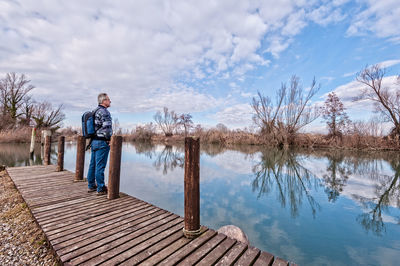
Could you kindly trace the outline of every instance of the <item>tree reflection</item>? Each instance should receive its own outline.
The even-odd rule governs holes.
[[[155,156],[156,152],[155,151],[156,146],[149,142],[132,142],[134,143],[129,143],[134,146],[137,154],[142,154],[151,159]]]
[[[378,235],[382,235],[382,232],[386,232],[386,228],[383,220],[382,213],[385,212],[389,213],[389,206],[400,208],[400,159],[398,155],[389,161],[391,167],[394,172],[394,176],[380,175],[378,182],[375,186],[375,196],[371,197],[355,196],[355,197],[362,205],[366,212],[358,216],[357,220],[364,228],[367,232],[371,231]],[[400,224],[400,217],[396,223]]]
[[[153,165],[154,165],[157,170],[163,169],[163,173],[165,176],[168,172],[169,171],[167,170],[172,171],[177,167],[183,168],[184,164],[184,157],[181,151],[180,151],[175,147],[167,145],[166,145],[162,152],[158,155]]]
[[[327,173],[323,175],[323,179],[325,183],[325,193],[327,194],[329,202],[335,202],[338,197],[343,190],[343,189],[346,184],[349,177],[352,173],[349,168],[349,164],[345,161],[345,157],[343,153],[337,151],[333,151],[326,156],[329,162],[326,169]]]
[[[253,167],[253,173],[255,174],[255,178],[252,183],[253,191],[258,191],[258,197],[264,194],[268,194],[276,188],[278,199],[283,208],[288,204],[290,207],[292,217],[297,217],[299,213],[299,209],[303,202],[303,197],[307,200],[310,206],[313,216],[315,217],[316,211],[321,209],[318,203],[310,193],[312,187],[316,188],[322,185],[308,169],[303,166],[303,156],[290,150],[274,150],[263,151],[261,154],[261,161]]]

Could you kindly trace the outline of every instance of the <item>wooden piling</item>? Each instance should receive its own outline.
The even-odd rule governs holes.
[[[51,146],[51,136],[46,136],[45,139],[44,157],[44,165],[50,165]]]
[[[31,141],[30,148],[30,158],[33,158],[34,154],[35,143],[36,139],[36,129],[34,126],[32,129]]]
[[[185,158],[184,181],[184,227],[183,232],[186,238],[195,238],[201,233],[200,224],[200,138],[186,137],[185,140]]]
[[[78,136],[77,141],[77,153],[75,177],[74,182],[78,182],[83,181],[84,170],[85,152],[86,139],[82,136]]]
[[[110,151],[110,163],[109,168],[108,191],[108,199],[114,199],[119,198],[120,184],[120,169],[121,163],[122,141],[122,136],[112,136],[111,140]]]
[[[58,154],[57,167],[57,171],[59,172],[64,170],[64,154],[65,138],[64,136],[60,136],[58,140]]]

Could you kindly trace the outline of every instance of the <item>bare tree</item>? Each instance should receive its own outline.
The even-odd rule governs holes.
[[[178,116],[173,110],[169,111],[167,107],[163,107],[163,112],[159,111],[158,110],[154,116],[155,123],[156,122],[163,132],[164,132],[165,136],[172,136],[175,129],[176,129],[178,121]]]
[[[60,105],[55,109],[53,107],[51,103],[44,101],[44,102],[36,104],[36,105],[33,112],[33,119],[35,120],[37,128],[46,128],[57,129],[61,126],[61,122],[65,119],[65,115],[62,111],[63,107],[64,106]]]
[[[20,109],[21,109],[21,113],[20,122],[21,125],[29,126],[31,122],[33,113],[35,107],[35,103],[30,96],[26,96],[23,100],[23,103]]]
[[[222,123],[218,123],[216,126],[216,129],[223,133],[227,133],[229,130],[227,126]]]
[[[186,137],[189,131],[193,126],[192,115],[188,114],[182,114],[179,116],[178,123],[180,125],[184,128],[184,133]]]
[[[323,117],[326,121],[328,128],[330,136],[337,137],[341,137],[345,128],[350,122],[346,112],[343,104],[334,92],[329,93],[324,105],[322,108],[322,113]]]
[[[291,79],[290,90],[285,96],[284,102],[285,106],[283,112],[283,119],[286,131],[290,137],[294,137],[295,134],[302,128],[315,120],[319,115],[318,109],[309,105],[311,99],[319,90],[321,86],[316,86],[316,82],[314,77],[311,85],[306,94],[304,94],[304,90],[299,82],[299,78],[294,75]]]
[[[118,118],[115,118],[112,124],[113,129],[113,133],[117,135],[123,134],[122,133],[122,129],[119,122]]]
[[[30,80],[27,80],[24,74],[19,75],[13,72],[11,73],[7,73],[5,78],[0,80],[0,102],[3,109],[3,116],[7,113],[15,125],[19,116],[23,114],[19,112],[20,107],[23,105],[24,99],[27,95],[35,86],[29,84]]]
[[[283,103],[284,95],[286,92],[286,87],[282,83],[282,88],[278,92],[276,96],[277,104],[274,106],[271,100],[268,96],[264,96],[258,91],[257,97],[253,97],[251,105],[255,113],[253,116],[253,120],[257,126],[259,126],[262,134],[273,134],[276,129],[278,122],[282,104]]]
[[[320,86],[316,86],[315,78],[310,87],[306,93],[300,84],[298,76],[293,75],[290,80],[290,89],[283,83],[277,93],[276,98],[276,104],[274,105],[269,97],[264,96],[258,91],[258,98],[253,98],[251,105],[255,113],[253,117],[254,122],[260,127],[262,134],[267,136],[271,141],[271,138],[279,142],[279,144],[293,144],[296,135],[300,129],[314,121],[319,115],[318,109],[310,105],[311,98],[318,92]]]
[[[393,125],[391,132],[392,136],[400,137],[400,92],[399,88],[394,89],[396,90],[391,90],[387,87],[383,86],[382,82],[386,72],[385,68],[380,68],[382,67],[378,64],[371,66],[366,66],[357,76],[357,81],[361,83],[365,86],[363,90],[357,98],[353,99],[356,101],[366,99],[373,101],[375,107],[375,111],[380,114],[385,122],[391,122]]]

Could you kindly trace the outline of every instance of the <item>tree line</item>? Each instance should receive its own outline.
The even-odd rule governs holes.
[[[303,128],[322,116],[328,130],[327,139],[340,140],[347,134],[368,135],[378,135],[378,126],[383,122],[390,122],[392,126],[388,137],[399,140],[400,136],[400,75],[394,88],[388,88],[382,84],[387,70],[379,65],[367,66],[358,73],[356,79],[363,87],[361,93],[353,98],[354,102],[365,100],[373,101],[375,111],[379,116],[367,123],[360,121],[351,121],[341,100],[334,92],[330,92],[322,106],[313,105],[311,100],[320,89],[314,78],[308,88],[304,89],[299,78],[295,75],[291,77],[289,84],[283,83],[274,97],[265,96],[260,90],[252,99],[251,106],[253,112],[253,122],[257,129],[258,135],[263,141],[276,146],[288,146],[295,145]],[[187,135],[189,131],[198,132],[204,131],[199,124],[195,128],[190,114],[178,114],[174,111],[164,107],[163,111],[158,111],[154,116],[155,122],[167,137],[181,132]],[[214,131],[225,133],[229,131],[225,125],[219,123]],[[140,127],[142,130],[146,127]]]
[[[60,128],[62,122],[65,118],[65,115],[62,110],[63,106],[54,107],[49,101],[35,101],[29,93],[35,88],[30,82],[24,74],[19,74],[12,72],[6,74],[4,78],[0,79],[0,130],[6,130],[33,125],[34,124],[36,128],[44,128],[56,130],[56,129]]]
[[[175,134],[187,135],[191,133],[197,134],[216,142],[223,142],[225,137],[220,134],[233,134],[237,141],[234,142],[269,144],[276,146],[289,146],[298,144],[298,140],[302,134],[302,129],[321,116],[326,122],[328,133],[325,138],[336,140],[350,134],[377,136],[378,127],[383,122],[389,122],[392,127],[387,137],[400,141],[400,75],[391,89],[382,84],[387,70],[379,65],[373,65],[364,67],[357,75],[356,80],[364,86],[361,92],[353,101],[369,100],[374,103],[375,112],[380,116],[367,123],[360,121],[351,121],[341,100],[334,92],[330,92],[322,106],[317,106],[311,101],[320,89],[314,78],[308,88],[303,88],[300,78],[295,75],[290,78],[289,84],[283,83],[274,97],[265,96],[262,91],[258,91],[257,95],[252,98],[251,107],[253,111],[253,120],[257,133],[251,133],[246,130],[231,131],[224,125],[220,123],[213,129],[205,130],[199,125],[194,126],[192,114],[188,113],[179,114],[165,107],[153,116],[155,124],[151,123],[137,127],[132,134],[136,134],[138,139],[149,140],[155,135],[158,127],[167,138]],[[55,108],[47,101],[38,102],[31,98],[30,93],[34,88],[24,74],[8,73],[0,82],[0,130],[9,129],[30,125],[34,121],[37,128],[47,128],[56,129],[60,127],[65,115],[62,110],[62,104]],[[247,137],[252,140],[245,140],[247,131]],[[359,138],[357,142],[363,142]]]

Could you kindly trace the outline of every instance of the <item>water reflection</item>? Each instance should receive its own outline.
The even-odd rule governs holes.
[[[311,194],[309,190],[316,189],[321,186],[321,182],[314,175],[311,171],[304,167],[302,163],[307,157],[289,150],[282,150],[272,149],[270,150],[265,150],[261,152],[261,161],[254,166],[253,170],[255,177],[252,183],[253,191],[258,191],[258,198],[273,191],[277,191],[277,196],[282,207],[290,206],[291,215],[294,217],[298,216],[300,208],[305,197],[311,209],[313,217],[320,208],[320,206]]]
[[[142,154],[151,159],[155,156],[156,152],[155,145],[149,142],[135,142],[131,145],[133,145],[137,154]]]
[[[390,166],[394,173],[394,175],[377,174],[376,172],[371,172],[371,179],[377,180],[377,184],[375,186],[375,195],[370,197],[362,196],[357,196],[356,198],[363,206],[365,213],[358,215],[357,221],[364,227],[366,231],[371,231],[380,236],[383,232],[387,232],[385,227],[383,213],[390,213],[389,206],[400,208],[400,183],[399,179],[400,171],[400,159],[398,155],[389,159]],[[400,217],[397,217],[397,221],[392,221],[400,225]]]
[[[328,164],[326,170],[327,173],[322,176],[324,181],[325,187],[325,193],[327,194],[329,202],[335,202],[346,184],[349,177],[352,173],[349,166],[348,162],[346,162],[345,157],[343,152],[334,151],[326,155],[328,160]]]
[[[10,167],[35,165],[42,164],[43,158],[41,155],[41,149],[40,145],[35,146],[34,154],[33,158],[30,158],[29,153],[29,146],[25,144],[18,144],[0,143],[0,164],[5,165]]]
[[[165,176],[168,172],[168,171],[172,171],[177,167],[183,168],[184,164],[184,156],[181,150],[177,147],[166,145],[156,158],[153,165],[159,172],[160,168]]]
[[[251,184],[252,190],[259,200],[270,194],[275,195],[283,208],[289,207],[292,218],[297,218],[305,200],[314,218],[321,209],[321,204],[314,194],[321,188],[324,191],[328,202],[335,203],[340,196],[345,190],[349,180],[359,178],[365,183],[374,183],[374,193],[361,193],[349,187],[346,195],[350,193],[351,199],[359,203],[364,208],[364,213],[358,215],[357,220],[366,231],[371,231],[378,235],[385,231],[383,212],[389,212],[389,206],[400,207],[400,156],[395,153],[385,152],[371,153],[348,151],[305,151],[270,149],[266,150],[256,146],[240,145],[232,148],[244,154],[244,160],[255,160],[252,168],[253,176]],[[142,154],[153,160],[153,165],[157,171],[161,171],[165,175],[177,168],[184,168],[184,146],[156,146],[149,143],[134,143],[137,154]],[[228,150],[220,145],[201,144],[201,154],[215,158]],[[306,166],[311,165],[322,165],[321,171],[314,172]],[[385,174],[385,164],[389,163],[391,175]]]

